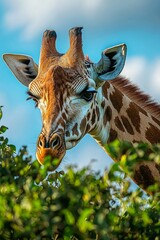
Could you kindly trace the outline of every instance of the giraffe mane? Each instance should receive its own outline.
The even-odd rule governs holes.
[[[129,80],[125,78],[120,76],[113,80],[110,80],[109,83],[113,85],[113,86],[124,94],[131,100],[141,108],[147,112],[148,112],[154,117],[159,120],[160,118],[160,105],[156,102],[147,94],[140,90],[140,88],[138,87]]]

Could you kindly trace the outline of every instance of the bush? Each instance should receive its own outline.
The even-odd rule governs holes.
[[[111,168],[109,172],[105,172],[103,176],[98,172],[93,172],[89,166],[80,170],[73,166],[69,166],[65,173],[61,172],[55,172],[49,173],[47,164],[42,167],[28,155],[26,147],[22,147],[17,154],[14,146],[9,144],[8,139],[3,136],[7,128],[1,125],[0,130],[0,239],[32,239],[36,240],[41,239],[113,239],[154,239],[158,240],[160,235],[160,205],[159,200],[160,194],[158,193],[153,196],[147,196],[142,190],[138,189],[132,191],[130,187],[130,182],[120,168],[118,163],[114,164]],[[126,151],[126,143],[119,143],[117,141],[110,145],[108,150],[113,154],[118,154],[123,148],[123,154],[119,155],[122,160],[121,164],[125,165],[125,159],[139,151],[145,152],[146,146],[138,146],[133,151],[133,147]],[[2,112],[0,112],[0,117],[2,117]]]

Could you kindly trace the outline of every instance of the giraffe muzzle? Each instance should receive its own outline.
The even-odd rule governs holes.
[[[37,146],[36,157],[40,164],[45,164],[45,159],[49,160],[51,162],[51,166],[52,170],[55,170],[60,164],[66,152],[66,149],[64,137],[60,134],[58,133],[54,133],[48,137],[41,133],[38,139]]]

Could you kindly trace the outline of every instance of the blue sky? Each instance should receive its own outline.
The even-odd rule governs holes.
[[[55,29],[58,36],[57,43],[57,47],[60,52],[64,52],[69,48],[68,37],[68,29],[75,26],[83,26],[83,45],[84,53],[89,55],[92,60],[96,62],[99,60],[102,51],[106,48],[123,42],[127,44],[128,48],[127,60],[122,75],[124,75],[141,87],[145,91],[149,93],[155,100],[160,101],[160,27],[160,0],[75,0],[30,0],[26,1],[20,0],[1,0],[0,7],[0,51],[1,55],[5,53],[16,53],[30,55],[38,62],[42,36],[43,32],[47,29]],[[34,109],[34,104],[30,102],[26,102],[26,93],[27,89],[18,82],[5,64],[1,57],[0,62],[0,105],[4,106],[4,113],[3,124],[7,125],[9,129],[6,135],[18,148],[23,145],[28,145],[30,153],[34,156],[37,137],[41,129],[41,120],[39,111]],[[68,152],[63,162],[62,167],[67,163],[76,163],[80,166],[87,164],[93,157],[99,160],[93,165],[97,169],[103,169],[109,165],[111,161],[104,152],[91,137],[87,136],[83,140],[78,146]]]

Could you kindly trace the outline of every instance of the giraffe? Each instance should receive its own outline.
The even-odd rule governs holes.
[[[59,53],[56,48],[56,40],[57,36],[54,30],[46,30],[43,35],[39,62],[38,66],[30,56],[11,54],[4,54],[3,57],[5,61],[18,80],[28,88],[28,98],[34,100],[37,107],[40,109],[42,118],[42,129],[37,142],[36,156],[40,164],[45,164],[45,156],[51,156],[51,159],[57,158],[58,160],[55,164],[51,163],[54,170],[59,166],[67,150],[72,148],[88,133],[96,140],[101,147],[105,149],[105,145],[117,138],[122,141],[137,142],[145,142],[151,144],[160,143],[160,106],[152,101],[149,96],[140,91],[139,88],[132,84],[129,80],[119,76],[124,66],[126,57],[127,48],[125,44],[121,44],[104,50],[98,63],[93,63],[88,57],[84,57],[82,46],[82,27],[76,27],[69,30],[70,46],[68,50],[65,54]],[[145,160],[135,166],[134,170],[133,180],[144,189],[155,182],[160,182],[160,166],[154,162],[149,162]]]

